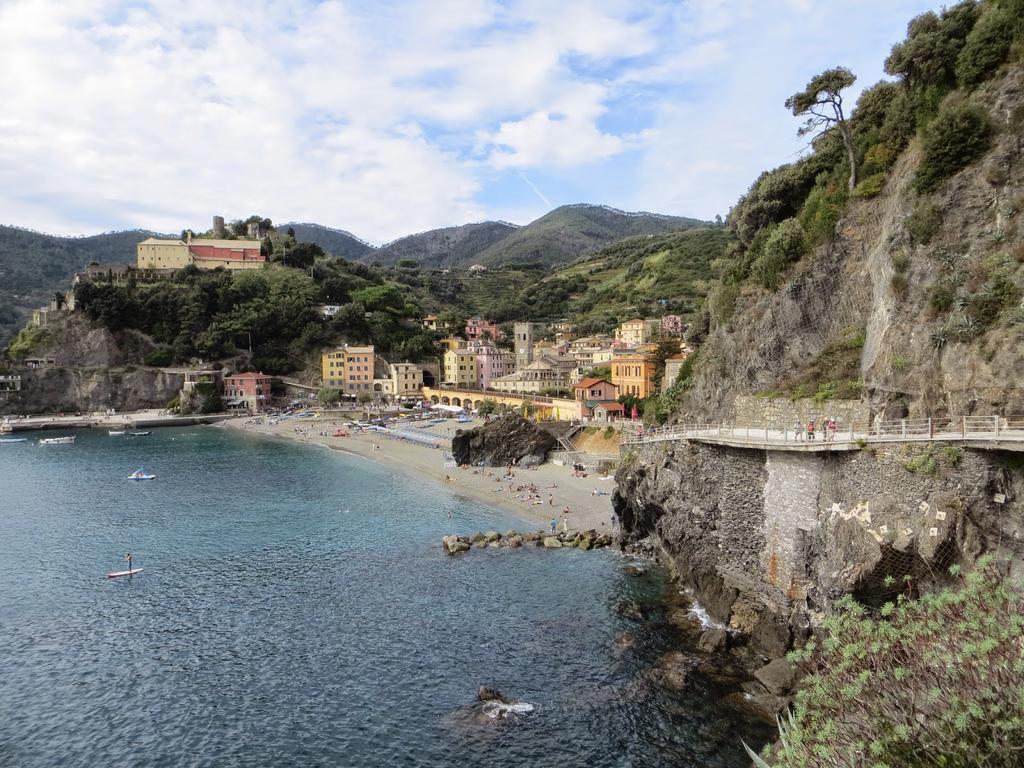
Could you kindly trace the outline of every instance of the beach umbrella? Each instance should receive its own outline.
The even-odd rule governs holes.
[[[634,403],[632,407],[631,418],[634,420],[638,419],[639,414],[638,411],[636,404]]]

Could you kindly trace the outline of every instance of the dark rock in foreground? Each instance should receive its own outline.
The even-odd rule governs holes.
[[[479,427],[456,435],[452,441],[452,455],[459,465],[503,467],[513,464],[524,467],[540,465],[545,462],[549,453],[557,447],[557,440],[552,435],[516,414],[508,414]]]

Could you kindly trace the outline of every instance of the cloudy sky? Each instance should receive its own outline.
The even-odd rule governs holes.
[[[374,243],[429,228],[495,218],[525,223],[562,203],[586,202],[708,218],[725,213],[761,170],[791,160],[801,151],[796,120],[783,108],[783,100],[826,66],[849,65],[859,76],[857,90],[882,78],[881,62],[912,16],[938,4],[921,0],[500,0],[424,0],[417,2],[274,0],[0,0],[0,222],[68,235],[135,227],[169,232],[207,227],[212,213],[234,218],[258,213],[278,221],[311,221],[346,229]]]

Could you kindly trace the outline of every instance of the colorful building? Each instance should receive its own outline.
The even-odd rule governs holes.
[[[603,402],[597,403],[593,409],[592,421],[609,422],[624,417],[625,413],[625,406],[615,401]]]
[[[449,349],[444,354],[444,383],[454,387],[474,389],[478,387],[479,378],[477,368],[477,355],[476,351],[465,349]]]
[[[515,371],[516,356],[513,352],[499,349],[490,344],[479,347],[476,351],[478,383],[479,389],[487,389],[491,387],[494,380],[508,375]]]
[[[612,382],[618,389],[619,395],[629,395],[642,399],[654,394],[654,388],[653,381],[655,369],[655,364],[648,356],[640,354],[625,354],[616,357],[611,361],[612,375]]]
[[[476,317],[468,318],[464,334],[467,340],[476,340],[484,338],[495,340],[499,339],[499,330],[496,324],[478,316]]]
[[[261,413],[270,402],[271,394],[271,376],[258,372],[245,372],[224,377],[224,392],[227,404],[231,408],[246,407],[250,413]]]
[[[373,345],[340,347],[322,354],[321,365],[322,385],[326,388],[337,389],[347,394],[357,394],[361,392],[372,392],[374,388],[376,358]]]
[[[660,320],[655,320],[634,319],[621,323],[616,330],[616,339],[627,347],[635,347],[650,342],[654,337],[656,330],[660,330]]]
[[[137,269],[180,269],[190,265],[203,269],[213,269],[221,267],[234,270],[262,267],[266,260],[262,254],[260,240],[191,239],[191,234],[187,241],[162,239],[150,237],[137,244]]]
[[[605,378],[592,377],[581,380],[574,388],[575,399],[581,403],[581,419],[590,420],[595,417],[595,409],[600,405],[606,403],[615,403],[618,391],[616,386]]]

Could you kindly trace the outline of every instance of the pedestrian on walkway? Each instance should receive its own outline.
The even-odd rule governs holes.
[[[795,426],[795,441],[804,441],[804,428],[802,422],[798,420]]]
[[[807,429],[807,441],[815,441],[815,431],[816,427],[814,419],[812,419],[808,422]]]

